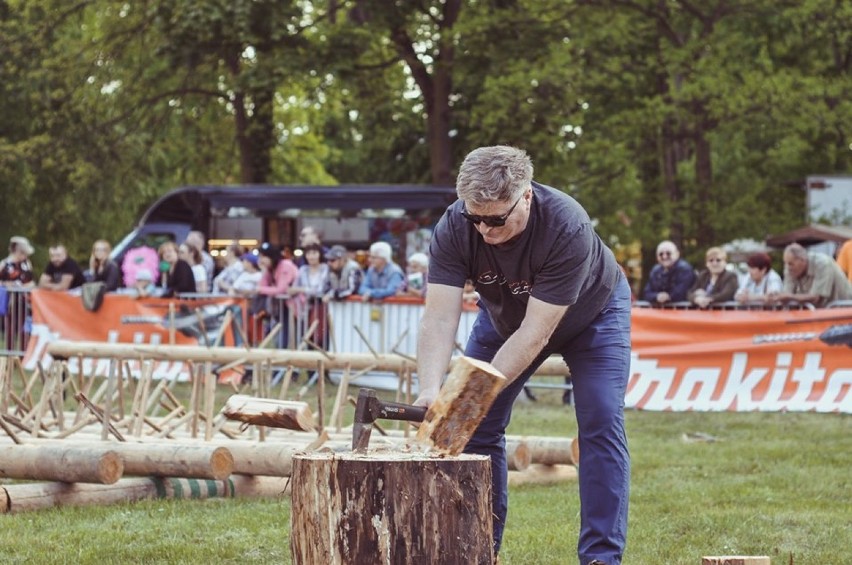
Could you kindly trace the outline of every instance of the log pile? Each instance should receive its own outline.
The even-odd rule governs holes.
[[[237,386],[218,382],[211,363],[214,355],[188,361],[192,378],[188,401],[177,398],[174,381],[152,379],[155,359],[114,358],[107,375],[72,374],[66,361],[57,361],[28,375],[14,358],[0,358],[0,478],[50,482],[0,485],[0,512],[19,512],[68,504],[105,504],[151,498],[192,498],[281,495],[293,469],[294,455],[308,451],[349,453],[352,433],[342,426],[342,415],[349,401],[348,382],[357,377],[349,371],[369,369],[362,361],[338,356],[345,370],[328,422],[320,388],[313,413],[301,399],[306,391],[290,390],[294,369],[304,362],[308,366],[318,360],[315,356],[306,361],[287,356],[286,373],[277,385],[273,386],[273,363],[253,360],[254,378],[249,385]],[[279,399],[295,395],[294,411],[283,417],[291,418],[303,432],[269,427],[277,422],[262,419],[242,424],[226,419],[227,407],[215,405],[216,389],[225,385],[244,398]],[[509,466],[516,481],[524,471],[543,465],[554,468],[575,462],[570,441],[508,437]],[[409,424],[394,424],[398,429],[382,430],[379,422],[371,444],[380,457],[403,449],[415,439]],[[400,382],[410,379],[411,360],[403,360]],[[399,402],[413,401],[401,387],[396,396]],[[311,367],[321,372],[326,369],[321,361]],[[187,355],[162,347],[171,356]],[[201,348],[205,350],[232,350],[236,348]],[[70,356],[86,352],[63,350]],[[541,480],[528,473],[528,480]]]

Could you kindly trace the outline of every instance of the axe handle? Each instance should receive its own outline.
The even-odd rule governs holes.
[[[428,408],[421,406],[416,406],[392,402],[382,402],[378,415],[379,419],[397,420],[419,422],[423,421]]]

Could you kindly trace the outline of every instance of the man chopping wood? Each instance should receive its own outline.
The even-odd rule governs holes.
[[[465,349],[465,355],[492,363],[508,380],[466,447],[465,452],[491,456],[495,554],[499,552],[508,505],[505,433],[514,400],[537,367],[551,354],[561,354],[571,370],[580,448],[579,477],[581,524],[578,549],[580,565],[620,565],[626,540],[630,467],[623,410],[630,363],[630,288],[614,257],[595,232],[589,216],[577,201],[560,191],[533,181],[533,165],[525,151],[507,146],[482,147],[469,153],[460,167],[456,186],[459,199],[447,209],[434,231],[430,247],[429,293],[420,327],[418,350],[419,397],[414,404],[429,406],[437,396],[453,350],[461,312],[464,281],[471,279],[480,297],[480,311]]]

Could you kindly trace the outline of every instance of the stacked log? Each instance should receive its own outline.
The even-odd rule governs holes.
[[[259,477],[233,474],[229,479],[215,481],[184,478],[151,477],[147,478],[126,478],[109,485],[58,482],[5,485],[0,486],[0,513],[16,513],[65,506],[110,505],[152,499],[194,499],[248,497],[277,497],[286,494],[289,480],[276,477]]]

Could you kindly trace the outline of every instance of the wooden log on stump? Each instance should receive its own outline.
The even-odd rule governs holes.
[[[222,412],[228,419],[240,421],[248,424],[289,429],[303,431],[310,431],[317,428],[309,406],[306,402],[280,400],[255,397],[244,395],[233,395],[227,400]]]
[[[490,460],[484,456],[466,454],[453,457],[438,457],[416,453],[373,453],[369,455],[313,452],[295,455],[293,459],[290,548],[294,565],[327,564],[399,563],[431,565],[437,563],[493,564]]]
[[[454,364],[451,372],[442,387],[438,396],[425,415],[424,422],[420,425],[416,438],[418,442],[427,446],[437,453],[456,455],[461,453],[496,397],[506,384],[506,378],[489,363],[468,357],[461,357]]]
[[[124,472],[124,464],[119,454],[114,451],[101,449],[93,450],[71,448],[58,445],[2,445],[0,449],[0,477],[18,479],[111,484],[119,480]]]
[[[149,499],[202,499],[213,498],[258,497],[270,498],[282,496],[287,492],[287,478],[234,475],[228,479],[219,481],[182,478],[151,477],[147,478],[125,478],[111,485],[56,482],[0,485],[0,513],[17,513],[44,509],[61,506],[98,506],[131,502]]]

